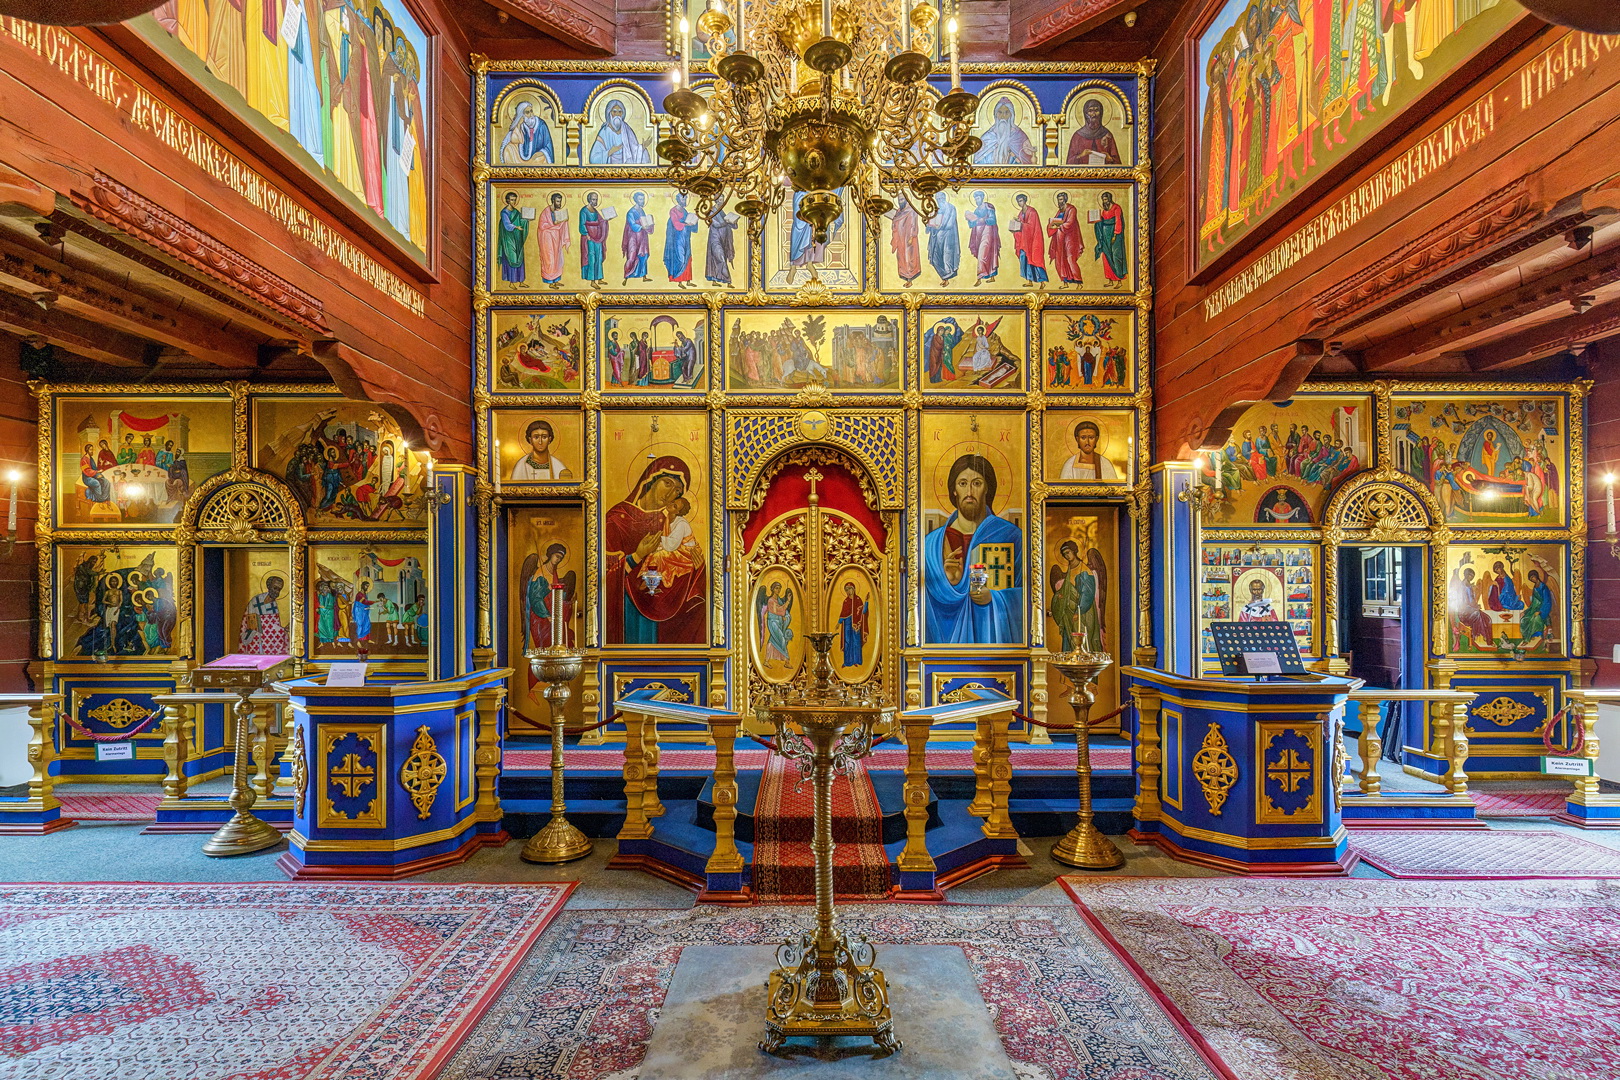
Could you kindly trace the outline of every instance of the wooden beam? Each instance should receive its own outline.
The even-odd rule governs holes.
[[[615,4],[609,0],[486,0],[497,10],[581,51],[602,56],[614,55],[617,45],[617,14]]]
[[[54,345],[86,358],[118,367],[148,369],[158,348],[148,342],[95,322],[60,310],[51,303],[45,303],[0,290],[0,327],[24,338],[42,338]]]
[[[53,303],[61,309],[124,332],[166,345],[221,368],[253,370],[257,367],[257,342],[212,320],[204,321],[176,307],[166,305],[104,278],[59,261],[54,253],[45,253],[8,239],[0,239],[0,281],[12,283],[23,293],[53,293]]]
[[[1522,365],[1620,331],[1620,299],[1592,307],[1583,313],[1577,314],[1572,310],[1568,314],[1474,349],[1467,350],[1465,354],[1469,368],[1474,371],[1490,371]]]
[[[1591,256],[1443,318],[1375,343],[1362,350],[1362,366],[1369,372],[1392,369],[1418,362],[1428,353],[1447,349],[1499,327],[1509,331],[1512,325],[1620,280],[1620,246]]]
[[[1015,54],[1050,49],[1092,30],[1141,6],[1146,0],[1071,0],[1054,6],[1050,0],[1010,0],[1008,7],[1008,54]]]

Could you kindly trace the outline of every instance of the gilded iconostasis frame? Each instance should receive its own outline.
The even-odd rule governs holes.
[[[1193,597],[1198,672],[1220,672],[1206,629],[1210,620],[1237,618],[1249,577],[1276,575],[1282,591],[1256,590],[1255,601],[1294,625],[1302,656],[1330,669],[1341,664],[1335,644],[1341,613],[1358,600],[1339,595],[1339,555],[1345,548],[1422,548],[1421,596],[1421,651],[1426,685],[1478,690],[1469,725],[1473,774],[1510,778],[1539,775],[1540,729],[1560,706],[1562,690],[1580,685],[1585,647],[1585,406],[1591,382],[1528,383],[1381,380],[1308,383],[1288,401],[1254,405],[1237,421],[1225,446],[1202,456],[1196,472],[1204,488],[1196,526]],[[1408,771],[1430,775],[1415,753],[1405,760]],[[1303,451],[1295,429],[1308,435]]]
[[[38,401],[38,683],[68,701],[56,734],[64,778],[152,780],[164,775],[163,733],[152,721],[155,695],[190,688],[190,670],[207,660],[238,651],[291,654],[301,675],[336,660],[365,658],[383,678],[427,678],[437,639],[424,459],[409,447],[396,421],[375,403],[351,401],[324,384],[261,385],[234,383],[31,385]],[[211,721],[192,734],[191,760],[178,766],[217,772],[220,732]],[[101,767],[96,742],[134,742],[131,758]]]
[[[767,222],[757,245],[742,223],[698,216],[670,195],[653,149],[668,119],[660,113],[668,62],[494,61],[475,56],[475,411],[481,515],[479,644],[513,663],[512,619],[491,612],[513,594],[508,578],[531,553],[508,550],[508,525],[523,507],[564,504],[583,510],[582,610],[567,609],[591,658],[580,697],[606,715],[626,678],[654,679],[686,699],[740,706],[748,661],[738,587],[710,583],[704,640],[639,648],[608,641],[606,515],[625,500],[628,438],[658,428],[654,441],[698,452],[680,479],[695,489],[701,472],[707,508],[693,507],[709,567],[734,569],[747,493],[737,487],[739,417],[775,417],[781,429],[755,466],[821,438],[786,434],[809,411],[854,430],[873,418],[894,442],[855,453],[877,487],[895,486],[890,551],[901,590],[893,643],[904,705],[924,705],[987,677],[1015,694],[1037,720],[1047,715],[1047,632],[1046,516],[1068,508],[1118,515],[1107,555],[1119,636],[1108,645],[1125,662],[1149,643],[1148,542],[1151,358],[1149,90],[1153,64],[964,64],[964,80],[982,95],[985,133],[998,123],[1009,164],[981,164],[951,198],[957,262],[921,258],[893,218],[872,229],[851,212],[845,233],[809,257],[790,235],[788,210]],[[1008,472],[999,496],[1018,503],[1022,598],[1015,640],[930,645],[923,582],[925,518],[938,525],[932,474],[946,472],[924,439],[949,423],[968,438],[991,431]],[[1028,209],[1035,227],[1074,221],[1083,255],[1060,273],[1046,236],[1036,241],[1045,288],[1029,283],[1011,219]],[[518,481],[511,448],[542,419],[571,476],[533,455]],[[988,220],[999,240],[999,274],[980,283],[983,269],[968,222]],[[822,369],[800,381],[777,336],[809,343]],[[659,258],[660,235],[689,221],[699,229],[694,247]],[[702,246],[713,225],[729,233],[734,259],[716,270]],[[1123,225],[1124,267],[1091,236],[1109,218]],[[1075,132],[1101,124],[1106,152],[1079,152]],[[626,225],[653,224],[636,266]],[[965,363],[974,348],[996,358],[988,370]],[[604,248],[585,251],[587,221]],[[704,444],[682,441],[706,420]],[[1067,165],[1068,151],[1102,164]],[[820,270],[789,263],[821,256]],[[696,64],[694,86],[711,77]]]

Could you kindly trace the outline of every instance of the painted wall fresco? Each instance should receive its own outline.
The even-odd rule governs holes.
[[[1328,498],[1341,481],[1372,464],[1372,410],[1369,396],[1301,395],[1287,401],[1259,404],[1246,411],[1234,427],[1226,444],[1216,454],[1203,456],[1203,482],[1221,487],[1221,499],[1209,520],[1216,525],[1307,526],[1320,523]]]
[[[428,256],[431,213],[431,141],[433,130],[429,37],[403,0],[376,0],[359,6],[348,0],[170,0],[128,24],[183,71],[362,212],[420,261]]]
[[[1002,309],[956,310],[926,310],[923,315],[921,385],[924,390],[973,391],[1018,391],[1024,388],[1028,362],[1027,319],[1022,311]]]
[[[1202,651],[1207,655],[1215,654],[1215,644],[1209,624],[1218,621],[1288,622],[1291,626],[1301,656],[1318,656],[1318,612],[1320,572],[1317,548],[1310,546],[1247,544],[1214,544],[1206,542],[1201,551],[1198,578],[1198,597]]]
[[[1048,392],[1086,395],[1135,392],[1137,383],[1136,311],[1129,309],[1048,309],[1041,314],[1043,386]]]
[[[1547,544],[1521,545],[1498,543],[1478,545],[1450,545],[1447,558],[1448,654],[1458,657],[1485,656],[1511,659],[1524,655],[1557,656],[1565,655],[1566,591],[1568,580],[1563,546]]]
[[[860,310],[823,312],[735,310],[725,312],[726,386],[733,391],[795,391],[814,386],[847,391],[893,390],[900,388],[905,356],[904,313],[898,310],[871,312]]]
[[[62,526],[103,526],[164,525],[175,523],[193,489],[230,466],[232,449],[232,408],[229,400],[198,398],[164,398],[161,402],[101,397],[65,397],[57,401],[55,419],[58,434],[56,475],[57,519]]]
[[[1226,0],[1188,47],[1196,80],[1188,111],[1195,167],[1192,203],[1197,263],[1204,266],[1284,207],[1299,193],[1393,122],[1525,13],[1514,0],[1416,0],[1384,5],[1343,0]]]
[[[321,398],[259,399],[254,410],[255,466],[285,480],[297,495],[312,526],[362,528],[392,523],[422,525],[427,513],[420,497],[425,467],[403,437],[396,421],[374,404]]]
[[[150,658],[167,658],[177,653],[176,554],[171,546],[103,544],[62,544],[57,550],[57,601],[63,657],[106,662],[124,662]]]
[[[311,544],[308,609],[312,626],[311,654],[315,659],[414,658],[427,656],[431,615],[427,576],[427,545],[412,544]]]
[[[1499,395],[1446,395],[1397,398],[1392,416],[1398,467],[1421,480],[1437,496],[1451,524],[1473,526],[1560,526],[1566,523],[1568,470],[1566,407],[1561,396]]]
[[[933,410],[922,417],[922,549],[926,642],[943,645],[1019,645],[1025,640],[1024,575],[1027,483],[1025,422],[1022,413],[971,414]]]
[[[564,309],[540,309],[512,310],[500,309],[492,313],[492,353],[495,389],[505,391],[581,390],[583,367],[583,316],[579,311]]]
[[[655,312],[642,309],[607,309],[600,314],[598,336],[599,368],[603,390],[626,390],[639,392],[692,390],[708,384],[709,347],[708,314],[702,310],[663,308]]]

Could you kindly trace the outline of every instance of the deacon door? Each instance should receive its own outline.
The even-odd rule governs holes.
[[[897,568],[889,549],[896,532],[890,515],[873,508],[875,492],[860,464],[831,448],[811,447],[788,452],[764,471],[756,487],[753,511],[740,516],[740,546],[746,561],[743,592],[736,605],[740,623],[735,641],[747,667],[745,710],[765,687],[787,684],[809,668],[815,658],[807,634],[833,632],[831,659],[836,677],[850,684],[865,684],[889,701],[897,694],[898,621]]]

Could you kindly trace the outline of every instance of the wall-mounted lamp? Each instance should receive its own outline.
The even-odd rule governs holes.
[[[425,458],[426,479],[424,497],[429,506],[447,505],[452,499],[451,495],[438,489],[436,481],[436,467],[431,452],[424,452]]]
[[[1195,515],[1201,515],[1214,509],[1223,497],[1220,484],[1220,469],[1218,461],[1213,465],[1216,482],[1214,486],[1203,483],[1203,471],[1206,461],[1205,456],[1199,455],[1192,458],[1193,483],[1177,495],[1178,500],[1189,503]]]
[[[1613,472],[1606,472],[1602,478],[1605,487],[1606,523],[1604,538],[1608,544],[1612,555],[1620,559],[1620,533],[1617,532],[1615,494],[1616,476]]]
[[[12,469],[7,472],[6,477],[9,487],[8,507],[5,540],[6,551],[8,556],[12,553],[17,537],[18,511],[18,494],[23,475],[18,469]]]

